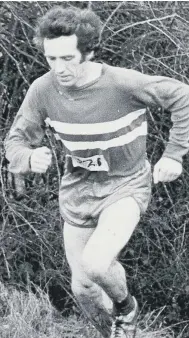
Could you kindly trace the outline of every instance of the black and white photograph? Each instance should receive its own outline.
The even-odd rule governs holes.
[[[189,1],[0,1],[0,338],[189,338]]]

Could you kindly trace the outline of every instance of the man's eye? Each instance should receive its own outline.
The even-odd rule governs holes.
[[[55,58],[53,57],[49,57],[47,58],[51,61],[55,61]]]
[[[67,56],[69,57],[64,57],[64,59],[65,61],[69,61],[73,59],[73,56]]]

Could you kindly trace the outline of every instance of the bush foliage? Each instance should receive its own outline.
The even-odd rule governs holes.
[[[62,312],[71,308],[72,302],[69,284],[69,272],[64,253],[62,237],[62,221],[59,214],[57,199],[59,182],[63,171],[64,155],[48,130],[44,141],[53,151],[53,165],[46,175],[13,176],[8,173],[3,147],[3,140],[11,125],[14,117],[30,84],[49,69],[44,58],[34,46],[32,40],[36,19],[57,3],[63,6],[91,7],[100,17],[102,22],[102,31],[100,43],[95,59],[112,65],[135,69],[150,74],[170,76],[188,84],[188,40],[189,6],[188,2],[165,1],[110,1],[54,2],[48,1],[10,2],[0,2],[1,23],[0,28],[0,65],[1,69],[0,90],[0,148],[1,152],[0,167],[0,184],[1,188],[0,201],[1,214],[0,219],[1,224],[0,269],[2,282],[16,285],[23,288],[31,281],[48,291],[56,305]],[[189,210],[188,200],[189,195],[188,156],[184,160],[184,170],[182,176],[175,182],[153,186],[152,198],[148,211],[142,219],[129,244],[123,251],[121,257],[128,274],[128,280],[131,290],[138,298],[143,313],[160,310],[162,316],[157,316],[157,326],[167,325],[173,328],[177,337],[188,337],[189,287],[189,250],[187,245],[189,238],[188,222]],[[153,166],[162,154],[168,135],[168,131],[171,125],[169,112],[159,109],[148,112],[149,132],[147,147],[148,156]]]

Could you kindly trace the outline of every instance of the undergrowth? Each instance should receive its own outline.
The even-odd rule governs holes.
[[[12,287],[6,287],[0,282],[0,337],[3,338],[78,338],[100,338],[100,334],[87,322],[81,316],[71,315],[67,318],[63,317],[52,305],[47,294],[42,291],[39,287],[35,287],[35,295],[31,290],[29,286],[27,292],[19,291]],[[157,329],[153,329],[154,324],[161,311],[146,315],[143,319],[140,319],[141,332],[135,338],[173,338],[171,331],[165,328]]]

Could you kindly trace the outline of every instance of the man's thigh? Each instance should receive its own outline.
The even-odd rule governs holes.
[[[69,264],[72,272],[72,287],[75,291],[81,287],[86,287],[91,294],[93,292],[96,299],[96,303],[104,305],[108,312],[112,310],[112,304],[109,298],[101,288],[97,285],[90,281],[86,274],[83,270],[82,262],[83,252],[86,245],[89,239],[93,233],[95,229],[93,228],[81,228],[72,226],[65,222],[64,225],[64,240],[66,255]]]
[[[84,252],[84,256],[90,261],[91,265],[102,265],[102,268],[106,271],[114,260],[115,260],[122,249],[128,242],[136,227],[140,219],[140,209],[138,204],[133,197],[127,197],[121,199],[107,207],[107,208],[103,210],[99,218],[98,226],[90,237],[85,246]]]
[[[66,254],[67,259],[71,269],[72,273],[82,273],[81,268],[82,270],[82,254],[85,247],[89,239],[93,233],[95,229],[93,228],[84,228],[73,226],[65,222],[64,225],[63,232],[64,242],[64,246]]]

